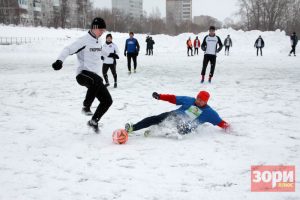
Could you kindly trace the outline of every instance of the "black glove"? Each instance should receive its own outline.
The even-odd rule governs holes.
[[[53,63],[52,66],[54,70],[60,70],[63,66],[62,67],[63,62],[60,60],[55,60],[57,61]]]
[[[125,58],[127,55],[125,51],[124,54]]]
[[[136,56],[140,55],[139,54],[138,50],[136,53]]]
[[[153,92],[152,97],[155,99],[159,100],[160,96],[157,92]]]
[[[104,61],[104,57],[102,56],[101,55],[101,60]]]
[[[115,53],[110,53],[108,57],[114,58],[115,59],[119,59],[119,56]]]
[[[119,59],[119,58],[118,54],[114,54],[114,59]]]

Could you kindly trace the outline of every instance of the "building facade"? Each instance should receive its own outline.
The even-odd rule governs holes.
[[[129,15],[131,18],[139,20],[143,15],[143,0],[112,0],[112,11],[118,10],[124,13],[125,14]]]
[[[179,24],[186,21],[192,22],[192,0],[166,0],[166,22],[169,23],[174,23]]]
[[[27,26],[45,26],[60,27],[75,28],[79,27],[83,28],[87,27],[87,21],[86,23],[87,16],[91,14],[91,4],[90,0],[0,0],[0,23],[9,24],[21,24]]]

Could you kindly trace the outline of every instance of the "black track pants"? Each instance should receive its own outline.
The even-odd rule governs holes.
[[[135,53],[127,53],[128,68],[128,71],[131,71],[131,59],[133,60],[134,66],[135,71],[137,67],[137,54]]]
[[[261,48],[257,48],[257,56],[259,55],[259,51],[260,49],[260,53],[262,57],[262,48],[260,47]]]
[[[84,107],[91,107],[92,103],[96,97],[100,102],[92,118],[93,119],[98,122],[101,118],[107,111],[112,104],[112,99],[110,94],[106,87],[104,86],[102,78],[96,74],[95,73],[84,70],[76,77],[77,82],[82,86],[84,86],[88,88],[85,99],[83,103]]]
[[[164,121],[164,120],[170,116],[176,116],[176,114],[175,113],[171,111],[172,112],[166,112],[156,116],[152,116],[144,119],[137,123],[133,125],[133,131],[135,131],[149,127],[153,125],[157,125]]]
[[[296,45],[293,45],[292,47],[292,51],[291,49],[290,54],[294,53],[295,56],[296,54]]]
[[[193,56],[193,51],[192,47],[188,47],[187,49],[187,53],[189,57],[189,51],[191,51],[191,56]]]
[[[207,68],[209,61],[211,65],[210,73],[209,76],[212,77],[213,77],[215,69],[216,63],[216,55],[205,54],[204,57],[203,61],[203,65],[201,75],[204,76],[205,76],[206,72],[206,68]]]
[[[112,73],[114,78],[114,82],[117,82],[117,77],[116,68],[116,64],[103,64],[103,66],[102,70],[103,76],[105,80],[106,83],[109,83],[108,78],[108,77],[107,73],[109,69],[110,69]]]

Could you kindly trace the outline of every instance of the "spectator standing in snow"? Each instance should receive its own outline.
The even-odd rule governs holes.
[[[209,83],[211,83],[212,78],[214,74],[216,63],[217,53],[218,53],[222,50],[223,46],[221,39],[215,34],[215,27],[213,26],[212,25],[209,29],[209,35],[205,36],[205,37],[201,46],[201,49],[205,52],[204,54],[203,65],[201,73],[202,76],[201,83],[204,83],[205,76],[207,67],[209,62],[210,62],[211,66],[209,77]]]
[[[134,33],[132,32],[130,32],[129,36],[131,37],[127,39],[125,45],[124,55],[127,56],[128,68],[128,73],[131,74],[131,60],[133,60],[134,66],[134,73],[136,73],[137,63],[137,57],[139,53],[140,48],[138,40],[134,38]]]
[[[190,56],[189,53],[190,50],[191,52],[191,56],[193,56],[193,48],[192,50],[193,46],[192,41],[190,36],[186,43],[187,47],[187,55]]]
[[[149,49],[150,43],[150,36],[147,36],[146,39],[145,43],[146,41],[146,55],[150,55],[150,47]]]
[[[114,81],[114,88],[117,88],[117,79],[116,66],[117,64],[116,59],[119,59],[119,52],[118,48],[116,44],[112,42],[112,36],[111,34],[107,34],[106,38],[106,42],[103,46],[103,50],[109,53],[113,53],[114,56],[112,57],[102,56],[103,63],[102,72],[104,78],[106,83],[105,85],[106,87],[110,85],[109,82],[107,73],[109,69],[110,69],[113,75]]]
[[[261,57],[263,55],[262,50],[263,49],[265,45],[264,41],[260,35],[259,37],[255,42],[254,46],[257,50],[257,57],[259,54],[259,49],[260,51]]]
[[[295,57],[296,55],[296,47],[298,42],[298,38],[296,34],[296,32],[295,32],[290,36],[292,49],[290,52],[289,56],[291,56],[291,55],[293,52]]]
[[[150,37],[149,46],[149,55],[152,55],[153,57],[153,50],[155,42],[154,41],[152,37]]]
[[[224,42],[225,48],[225,55],[229,56],[229,50],[231,46],[232,48],[232,41],[230,37],[230,35],[228,35]]]
[[[198,55],[199,52],[198,51],[200,47],[200,39],[199,41],[198,36],[196,36],[196,39],[194,41],[194,55],[198,54],[196,55]]]

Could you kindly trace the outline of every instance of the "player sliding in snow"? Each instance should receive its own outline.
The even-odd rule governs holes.
[[[104,52],[101,44],[101,40],[99,39],[106,29],[105,21],[101,18],[95,18],[91,25],[91,29],[85,36],[81,37],[76,41],[63,49],[56,62],[51,65],[56,70],[60,70],[65,59],[70,55],[77,54],[78,63],[77,74],[76,79],[79,84],[88,88],[85,99],[83,103],[82,113],[89,115],[93,115],[91,120],[88,121],[88,126],[92,127],[97,134],[99,130],[98,122],[101,118],[107,111],[112,104],[112,99],[110,93],[104,85],[103,80],[100,76],[101,67],[102,65],[101,56],[106,56],[114,58],[117,55],[114,53],[107,53],[105,50]],[[95,98],[101,101],[94,114],[91,112],[90,108]]]
[[[229,129],[229,124],[220,118],[217,112],[212,109],[207,103],[209,99],[210,95],[207,91],[200,91],[196,98],[184,96],[178,96],[166,94],[159,94],[155,92],[152,95],[154,99],[166,101],[181,106],[179,109],[168,112],[163,113],[159,115],[146,118],[135,124],[126,123],[125,129],[129,134],[135,131],[149,127],[153,125],[157,125],[161,123],[168,118],[173,118],[180,123],[177,124],[177,129],[179,134],[187,134],[193,131],[199,125],[207,122],[220,127],[225,130]]]

